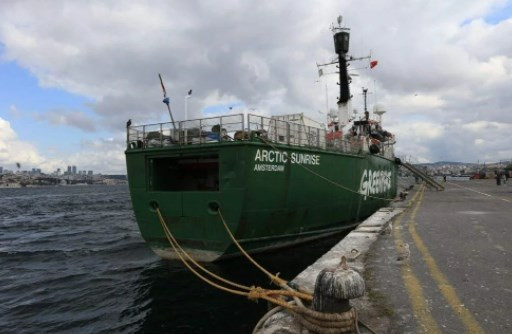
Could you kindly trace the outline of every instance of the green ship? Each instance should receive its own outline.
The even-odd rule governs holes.
[[[229,236],[218,213],[220,211],[231,232],[246,251],[255,252],[283,247],[327,236],[352,228],[396,197],[396,173],[399,161],[393,154],[394,137],[382,129],[378,110],[378,120],[370,120],[368,111],[360,120],[348,120],[351,99],[347,63],[355,58],[347,56],[349,41],[349,28],[334,27],[333,32],[339,70],[340,90],[337,115],[333,115],[328,129],[300,114],[267,117],[251,114],[232,115],[174,122],[170,111],[172,122],[127,127],[127,142],[126,157],[129,185],[134,211],[142,236],[157,255],[167,259],[177,258],[163,231],[156,210],[158,206],[166,224],[182,247],[196,260],[207,262],[239,255],[238,249]],[[169,106],[167,97],[164,101]]]

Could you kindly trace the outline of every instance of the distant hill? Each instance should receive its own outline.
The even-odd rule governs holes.
[[[477,165],[474,163],[459,162],[443,161],[437,161],[439,162],[429,163],[424,163],[416,164],[420,166],[435,167],[439,167],[445,165],[449,165],[456,166],[461,165],[470,166]]]
[[[469,166],[475,166],[480,165],[481,167],[485,166],[490,167],[500,166],[504,166],[512,163],[511,161],[507,161],[503,160],[499,162],[482,162],[478,164],[476,163],[458,162],[442,161],[431,163],[424,163],[414,164],[419,166],[434,167],[439,167],[448,165],[451,166],[458,166],[462,165]]]

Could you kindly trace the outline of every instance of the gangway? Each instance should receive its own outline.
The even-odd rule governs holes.
[[[407,169],[416,176],[419,177],[427,183],[427,185],[431,186],[432,187],[438,191],[442,191],[446,188],[443,185],[432,178],[422,171],[411,164],[407,162],[402,162],[401,165]]]

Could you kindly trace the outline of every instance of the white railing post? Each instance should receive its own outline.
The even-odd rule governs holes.
[[[203,127],[202,123],[202,119],[199,119],[199,142],[202,143],[203,143],[202,128]]]
[[[220,122],[219,137],[219,141],[222,141],[222,126],[223,124],[222,119],[222,115],[220,118]]]
[[[286,132],[287,140],[287,144],[290,145],[290,124],[288,121],[286,124]]]
[[[181,120],[178,124],[178,141],[180,145],[184,145],[183,126],[182,122]]]
[[[146,136],[145,132],[146,134],[145,128],[146,130],[146,125],[143,125],[143,134],[142,139],[143,137],[142,143],[143,141],[143,147],[146,148],[147,146],[146,140]]]
[[[163,136],[162,123],[158,124],[160,125],[160,146],[163,147]]]

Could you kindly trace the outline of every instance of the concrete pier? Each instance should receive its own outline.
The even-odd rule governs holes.
[[[445,191],[439,192],[417,185],[402,204],[403,208],[380,210],[315,263],[295,278],[294,282],[312,289],[317,272],[321,269],[337,264],[342,254],[350,258],[349,265],[363,272],[367,285],[366,297],[352,301],[359,311],[360,318],[379,333],[512,333],[512,318],[509,313],[512,308],[512,184],[497,186],[495,180],[447,181]],[[272,330],[280,328],[280,333],[300,333],[301,330],[289,315],[283,313],[271,316],[263,333],[278,333]],[[392,225],[386,226],[391,219]]]
[[[402,217],[395,219],[392,234],[384,235],[374,244],[366,262],[366,276],[368,280],[370,301],[378,305],[382,314],[389,318],[388,332],[395,333],[512,333],[512,184],[497,186],[495,180],[472,180],[446,183],[446,189],[443,193],[427,190],[418,193],[411,206]],[[399,243],[409,244],[410,258],[404,263],[398,263],[395,252]]]

